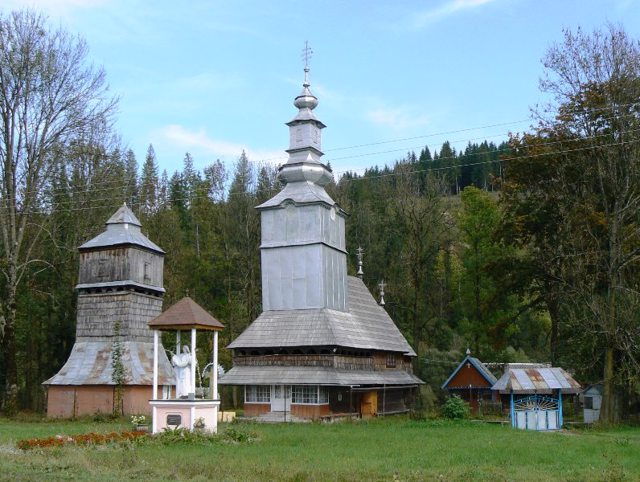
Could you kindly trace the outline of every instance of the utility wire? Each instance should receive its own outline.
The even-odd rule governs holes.
[[[604,148],[640,143],[640,139],[616,142],[593,146],[584,146],[576,148],[507,157],[499,159],[475,162],[459,165],[443,166],[436,168],[419,169],[405,172],[392,172],[364,177],[346,179],[342,178],[341,182],[355,182],[374,179],[409,175],[433,171],[443,171],[481,165],[496,164],[518,160],[524,160],[551,156]],[[182,201],[191,202],[201,199],[208,199],[210,196],[197,194],[195,196],[189,197],[170,199],[168,204],[162,204],[157,208],[164,208],[171,205],[170,203]],[[66,209],[66,211],[75,212],[92,210],[97,209],[97,206],[84,206],[80,207],[71,207]],[[51,214],[52,209],[46,210],[33,209],[24,212],[31,214]],[[114,200],[112,196],[112,197],[91,199],[90,202],[103,204]],[[584,139],[577,139],[573,140],[559,141],[539,144],[534,147],[542,147],[563,142],[580,141]],[[254,195],[258,192],[237,192],[235,193],[230,193],[226,196]],[[450,157],[448,158],[441,158],[438,160],[459,159],[456,157]],[[136,202],[131,205],[143,206],[141,202]],[[8,206],[0,206],[0,210],[7,210]],[[593,138],[602,136],[591,136]],[[268,192],[275,192],[275,190],[271,190]]]
[[[110,191],[115,188],[120,188],[124,189],[127,181],[116,180],[92,182],[92,186],[101,186],[99,187],[89,187],[83,190],[68,190],[64,187],[48,189],[48,193],[78,194],[83,192],[92,193],[103,191]],[[327,159],[327,163],[340,160],[346,160],[370,156],[411,151],[424,147],[422,146],[406,146],[400,148],[382,151],[378,151],[335,158],[331,159]],[[608,136],[610,134],[596,134],[598,135],[587,136],[575,139],[570,139],[559,141],[547,141],[540,144],[540,146],[551,145],[555,143],[564,143],[574,141],[576,142]],[[504,134],[496,134],[492,136],[483,136],[452,141],[453,143],[468,142],[479,140],[485,140],[492,137],[499,137]],[[439,157],[437,161],[461,159],[464,155],[461,150],[459,155],[455,156]],[[371,167],[352,170],[338,171],[334,171],[336,175],[341,174],[366,171]],[[633,114],[619,114],[612,117],[603,119],[604,120],[611,120],[626,116],[633,116]],[[511,148],[505,149],[498,149],[491,151],[492,153],[505,151]],[[473,130],[476,128],[460,129],[459,132]],[[372,145],[389,143],[394,141],[383,141]],[[24,194],[31,194],[35,191],[23,191]],[[638,129],[627,131],[628,132],[637,132]],[[349,149],[353,147],[346,147],[341,149]],[[132,187],[140,186],[135,183]],[[360,146],[365,146],[368,144],[363,144]]]

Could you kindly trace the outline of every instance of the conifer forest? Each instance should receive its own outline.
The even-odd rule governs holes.
[[[571,371],[581,384],[605,383],[603,418],[615,423],[640,409],[640,44],[619,26],[609,24],[596,31],[569,30],[544,56],[540,88],[553,101],[532,111],[531,127],[524,133],[506,134],[500,142],[472,142],[458,151],[448,143],[388,159],[387,165],[342,174],[327,191],[346,212],[349,273],[357,273],[356,248],[363,249],[364,282],[377,299],[384,280],[386,309],[417,353],[414,373],[426,382],[425,398],[441,398],[440,386],[468,349],[484,362],[547,361]],[[255,207],[280,191],[276,166],[239,154],[234,167],[217,160],[198,160],[199,170],[190,154],[185,152],[181,170],[170,172],[158,168],[163,155],[149,145],[147,152],[135,153],[122,142],[114,126],[116,102],[105,92],[109,74],[87,63],[87,46],[69,33],[48,27],[39,15],[24,13],[0,16],[0,266],[1,320],[0,397],[4,411],[44,410],[46,391],[40,383],[56,373],[68,358],[75,336],[78,246],[104,230],[104,223],[125,201],[140,219],[144,234],[166,251],[164,278],[166,308],[188,294],[225,324],[220,347],[232,341],[261,312],[260,223]],[[221,349],[222,365],[231,366],[230,353]]]

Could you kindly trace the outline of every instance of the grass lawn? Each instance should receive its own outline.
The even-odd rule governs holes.
[[[293,480],[297,481],[352,480],[570,480],[640,480],[640,428],[619,428],[608,430],[577,430],[548,433],[515,431],[511,427],[470,422],[413,421],[398,416],[373,421],[335,424],[222,424],[219,431],[232,430],[257,433],[258,440],[252,443],[187,444],[163,445],[152,443],[94,446],[69,446],[21,451],[15,447],[19,439],[130,429],[126,422],[23,422],[0,419],[0,480],[244,480]]]

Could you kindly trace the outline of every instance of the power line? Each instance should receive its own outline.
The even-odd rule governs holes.
[[[86,192],[93,193],[103,191],[110,191],[113,189],[123,189],[128,186],[120,180],[109,180],[111,181],[94,182],[93,186],[103,186],[99,188],[94,187],[83,190],[68,190],[63,187],[51,189],[48,192],[70,194]],[[334,158],[332,159],[327,159],[327,163],[334,161],[354,159],[359,158],[378,155],[412,151],[424,147],[422,146],[406,146],[398,148],[382,151],[377,151]],[[500,137],[505,135],[501,133],[493,135],[449,141],[452,143],[458,143],[489,139],[493,137]],[[370,145],[380,145],[395,142],[395,140],[390,140],[356,146],[349,146],[341,148],[336,148],[336,150],[343,150]],[[599,135],[587,136],[576,139],[576,141],[605,137],[609,134],[597,134]],[[352,172],[361,172],[370,168],[361,168],[361,169],[338,171],[333,171],[337,175]],[[635,116],[632,114],[618,114],[604,119],[608,121],[628,116]],[[454,131],[448,131],[449,133],[470,131],[483,128],[467,128]],[[440,157],[438,160],[447,160],[458,159],[459,156]],[[438,134],[430,134],[406,139],[414,139],[422,137],[440,135]],[[572,141],[570,140],[561,141],[547,142],[548,144]],[[493,126],[509,125],[509,123],[493,124]],[[31,194],[36,191],[23,191],[24,194]],[[501,152],[505,150],[499,149],[491,152]],[[593,111],[604,111],[604,108]],[[139,187],[136,183],[132,187]],[[636,132],[636,130],[631,130],[630,132]],[[636,105],[634,104],[625,104],[628,105]]]
[[[443,166],[435,168],[428,168],[402,172],[392,172],[364,177],[347,179],[343,182],[355,182],[374,179],[409,175],[433,171],[443,171],[481,165],[496,164],[517,160],[524,160],[551,156],[624,145],[640,143],[640,139],[630,140],[593,146],[584,146],[576,148],[560,150],[515,156],[493,160],[482,161],[459,165]],[[192,202],[199,199],[209,199],[207,195],[196,195],[192,197],[176,198],[169,200],[169,204],[160,204],[159,208],[171,207],[171,202],[177,202],[181,201]],[[67,208],[66,210],[72,212],[86,211],[96,209],[96,206],[81,206],[83,207]],[[559,143],[574,141],[581,141],[585,139],[572,139],[574,140],[557,141],[539,144],[534,147],[542,147]],[[95,203],[105,203],[113,200],[113,196],[106,198],[101,198],[91,199],[90,202]],[[28,214],[51,214],[51,210],[31,210],[24,212]],[[255,195],[258,191],[253,192],[246,192],[228,193],[227,196]],[[450,157],[446,158],[441,158],[438,160],[446,160],[457,159],[457,157]],[[7,210],[7,206],[0,206],[0,210]],[[134,205],[143,205],[139,201],[131,204]],[[591,136],[591,138],[601,137],[605,135]],[[639,129],[628,132],[633,132],[640,131]]]

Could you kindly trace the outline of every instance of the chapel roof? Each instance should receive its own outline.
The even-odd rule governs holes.
[[[446,389],[447,387],[456,376],[463,367],[468,363],[477,370],[480,374],[487,382],[489,386],[493,386],[497,381],[497,379],[485,365],[477,358],[467,355],[463,361],[459,364],[446,381],[442,384],[441,388]]]
[[[192,328],[217,331],[223,329],[224,325],[205,310],[189,297],[184,297],[158,316],[148,322],[148,326],[153,329],[166,330],[182,330]]]
[[[325,309],[281,310],[264,312],[237,338],[227,347],[231,349],[250,348],[329,346],[398,352],[411,356],[417,355],[387,313],[375,300],[361,279],[354,277],[348,277],[348,312]]]
[[[295,366],[235,366],[222,376],[219,383],[223,385],[263,385],[278,384],[295,385],[302,384],[340,386],[379,385],[409,385],[424,384],[424,382],[414,375],[403,370],[386,370],[382,371],[362,370],[348,370],[329,367]]]

